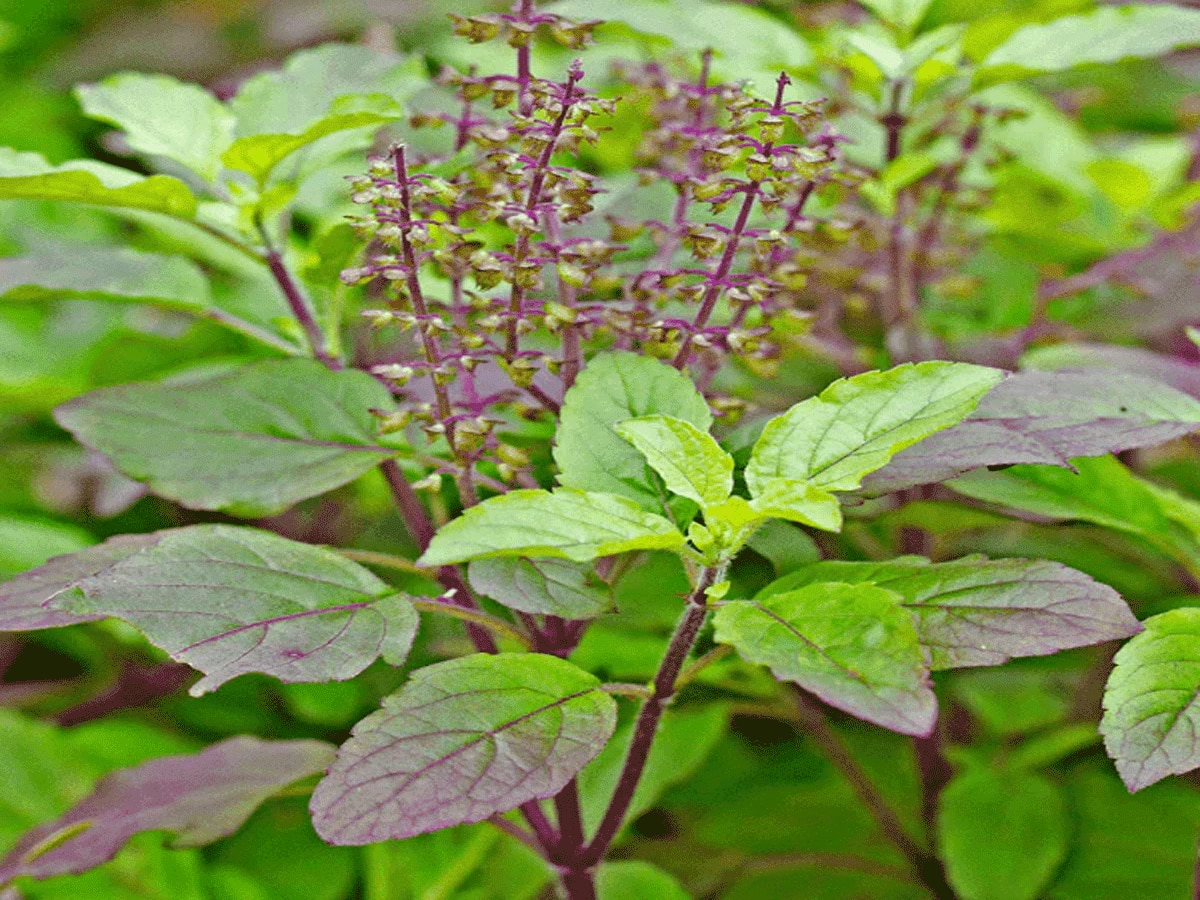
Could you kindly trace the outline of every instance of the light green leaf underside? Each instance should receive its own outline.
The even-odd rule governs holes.
[[[672,493],[692,499],[703,507],[719,503],[730,496],[733,486],[734,460],[710,435],[688,422],[666,415],[656,415],[627,420],[616,425],[616,431],[646,457],[647,462],[663,479],[665,485]]]
[[[468,579],[476,591],[509,608],[532,614],[554,615],[569,619],[590,619],[613,608],[612,591],[599,577],[591,565],[562,559],[528,559],[517,557],[492,557],[472,561],[468,570]]]
[[[172,656],[207,675],[190,690],[193,695],[205,693],[242,674],[258,671],[291,682],[319,683],[351,679],[379,656],[396,666],[404,662],[416,631],[417,617],[412,605],[369,571],[336,553],[259,530],[225,525],[204,525],[156,533],[154,542],[48,600],[50,607],[81,615],[110,615],[131,623]]]
[[[140,302],[194,313],[204,311],[210,304],[208,282],[198,267],[186,259],[138,252],[124,247],[63,246],[57,253],[0,259],[0,296],[9,301],[44,301],[73,298],[125,302]]]
[[[196,198],[186,184],[177,178],[164,175],[142,176],[118,167],[91,160],[74,160],[54,167],[37,153],[20,153],[7,148],[0,148],[0,199],[19,199],[61,201],[149,211],[187,220],[194,218],[197,206]]]
[[[564,398],[553,454],[560,471],[557,481],[565,487],[617,494],[637,500],[646,509],[661,510],[663,497],[649,472],[643,455],[613,429],[618,422],[662,413],[684,421],[706,433],[713,420],[706,402],[686,376],[661,362],[631,353],[621,352],[597,355],[588,363]]]
[[[1104,715],[1100,726],[1107,749],[1127,787],[1133,792],[1173,774],[1183,774],[1200,766],[1200,607],[1180,608],[1146,619],[1144,632],[1134,637],[1117,653],[1104,698]]]
[[[685,539],[668,519],[645,511],[637,503],[625,497],[562,488],[555,491],[519,490],[483,502],[441,528],[420,560],[422,565],[437,566],[494,556],[558,557],[579,561],[640,549],[680,550]]]
[[[180,383],[136,383],[93,391],[56,409],[56,420],[85,444],[107,454],[124,474],[148,484],[156,493],[196,509],[223,510],[242,515],[266,515],[349,482],[398,451],[377,443],[372,408],[390,409],[393,401],[387,389],[365,373],[354,371],[331,372],[313,359],[260,361],[211,378]]]
[[[808,482],[787,478],[774,478],[760,485],[760,493],[749,502],[752,509],[762,515],[791,521],[828,531],[839,531],[843,523],[840,503],[835,495]]]
[[[974,365],[936,361],[902,365],[891,370],[870,372],[834,382],[818,396],[802,402],[768,423],[755,445],[745,475],[752,494],[758,495],[772,478],[782,478],[807,481],[830,492],[855,490],[864,476],[884,466],[899,451],[942,429],[955,425],[972,411],[982,397],[1004,377],[1002,371]]]
[[[185,83],[161,74],[122,73],[106,79],[98,84],[82,85],[75,90],[86,115],[121,128],[132,150],[154,157],[163,157],[183,165],[206,181],[212,182],[221,170],[220,157],[233,138],[234,115],[214,96],[198,85]]]
[[[1179,48],[1200,45],[1200,10],[1174,5],[1129,4],[1120,6],[1104,6],[1082,14],[1064,17],[1042,24],[1027,25],[1014,33],[985,59],[977,77],[986,83],[1043,72],[1059,71],[1090,63],[1111,63],[1127,58],[1144,58],[1161,56]]]
[[[936,720],[937,704],[928,680],[928,669],[911,614],[901,604],[900,594],[868,584],[819,583],[752,601],[731,601],[720,606],[714,620],[716,641],[732,645],[746,661],[767,665],[778,679],[793,681],[831,705],[878,725],[906,734],[927,735]]]

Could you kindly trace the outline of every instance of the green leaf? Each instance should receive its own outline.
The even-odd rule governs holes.
[[[732,491],[734,462],[733,457],[723,450],[711,436],[690,423],[667,415],[656,415],[622,421],[615,426],[617,433],[635,447],[662,478],[667,489],[675,494],[689,498],[704,507],[720,503],[729,497]]]
[[[998,472],[975,472],[946,483],[948,487],[969,497],[1060,520],[1081,520],[1145,538],[1160,549],[1192,567],[1200,566],[1200,555],[1196,534],[1200,532],[1200,518],[1189,516],[1189,505],[1172,499],[1172,493],[1140,479],[1113,457],[1072,459],[1075,471],[1051,466],[1033,465],[1013,466]]]
[[[378,99],[392,103],[405,99],[426,84],[423,55],[417,54],[407,59],[394,53],[382,53],[361,45],[345,44],[328,44],[294,53],[279,70],[263,72],[246,80],[228,105],[237,119],[236,135],[239,139],[254,135],[299,135],[333,114],[351,112],[346,109],[333,109],[335,102],[350,95],[362,100]]]
[[[647,468],[644,456],[615,432],[614,425],[629,419],[660,414],[671,415],[706,433],[713,420],[707,404],[688,377],[664,363],[631,353],[602,353],[588,363],[564,398],[553,454],[560,471],[557,481],[565,487],[619,494],[636,500],[647,509],[662,510],[662,497]]]
[[[912,31],[923,19],[933,0],[860,0],[860,2],[882,20],[896,26],[905,31]]]
[[[809,64],[813,58],[812,50],[797,32],[764,11],[755,8],[701,0],[566,0],[546,8],[548,12],[578,20],[602,20],[607,24],[621,24],[637,33],[663,39],[675,52],[692,55],[709,50],[734,62],[745,71],[751,68],[766,70],[781,66],[796,68]]]
[[[612,735],[616,722],[616,703],[594,676],[556,657],[538,654],[476,654],[418,669],[399,692],[384,700],[384,708],[358,723],[325,779],[316,788],[311,805],[317,832],[334,845],[356,845],[416,835],[463,823],[478,822],[532,800],[553,797],[599,752]]]
[[[171,176],[157,175],[145,177],[121,168],[90,160],[75,160],[54,167],[37,153],[19,153],[8,148],[0,148],[0,199],[20,199],[62,201],[150,211],[182,219],[193,219],[196,213],[197,200],[184,182]]]
[[[950,562],[934,564],[921,557],[903,557],[879,563],[827,561],[806,567],[767,586],[757,597],[762,598],[818,582],[870,583],[902,595],[902,604],[914,615],[921,643],[931,654],[933,669],[998,665],[1014,657],[1046,655],[1060,650],[1129,637],[1140,630],[1139,624],[1115,590],[1061,564],[1042,560],[1004,559],[990,560],[982,556],[971,556]]]
[[[1002,772],[980,769],[957,775],[939,795],[938,824],[938,847],[951,884],[962,900],[1034,900],[1042,895],[1055,870],[1067,855],[1070,823],[1061,789],[1043,776],[1025,772]]]
[[[210,305],[208,282],[198,267],[184,258],[142,253],[123,247],[62,246],[57,252],[0,259],[0,298],[11,301],[43,301],[76,298],[123,302],[139,302],[189,312],[201,312]]]
[[[647,512],[631,499],[611,494],[593,493],[563,488],[555,491],[517,490],[470,508],[440,529],[419,562],[426,566],[438,566],[491,556],[534,556],[566,558],[580,562],[639,549],[681,550],[685,540],[669,519]]]
[[[648,862],[640,860],[621,860],[602,864],[596,873],[596,888],[598,900],[645,900],[650,897],[656,900],[690,900],[691,896],[671,874]]]
[[[936,699],[929,683],[928,670],[912,617],[901,604],[901,594],[866,584],[819,583],[752,601],[730,601],[720,606],[714,620],[716,641],[732,645],[746,661],[768,665],[777,678],[795,682],[829,704],[871,722],[905,734],[924,735],[932,730],[937,712]]]
[[[331,134],[371,126],[378,126],[398,118],[401,114],[387,115],[372,112],[360,111],[329,116],[316,122],[298,134],[255,134],[236,139],[222,155],[222,162],[229,168],[245,172],[254,177],[260,188],[265,186],[276,166],[292,154]]]
[[[768,423],[755,445],[745,475],[752,494],[760,494],[771,479],[780,478],[808,481],[827,491],[846,491],[856,489],[864,476],[884,466],[899,451],[936,432],[958,423],[973,410],[983,396],[1004,377],[999,370],[967,364],[935,361],[900,366],[887,371],[875,371],[834,382],[817,396],[802,402]]]
[[[762,515],[786,520],[828,531],[839,531],[842,526],[842,516],[840,502],[833,494],[806,481],[787,478],[772,478],[759,486],[759,493],[750,503],[751,508]]]
[[[611,590],[599,577],[592,566],[561,559],[541,559],[533,560],[516,557],[494,557],[471,561],[468,570],[468,578],[472,587],[478,592],[509,608],[532,614],[554,615],[569,619],[590,619],[613,608]]]
[[[20,875],[38,878],[86,871],[112,858],[133,835],[148,830],[173,832],[176,847],[193,847],[207,844],[236,831],[263,801],[287,785],[320,771],[332,759],[332,746],[318,740],[268,741],[241,735],[214,745],[196,755],[162,757],[109,775],[97,787],[96,791],[58,818],[31,831],[0,862],[0,885]]]
[[[91,534],[77,526],[39,517],[2,513],[0,517],[0,578],[8,578],[43,564],[52,557],[75,552],[85,549],[96,541]],[[0,588],[0,597],[4,590]]]
[[[1200,608],[1186,607],[1146,619],[1144,632],[1127,643],[1116,655],[1115,666],[1106,686],[1101,730],[1107,749],[1129,791],[1136,791],[1173,774],[1182,774],[1200,766],[1200,615]]]
[[[86,115],[121,128],[130,148],[137,152],[177,162],[198,175],[205,181],[213,182],[220,171],[220,156],[233,139],[234,116],[216,97],[198,85],[185,83],[162,74],[121,73],[96,84],[78,86],[76,93]]]
[[[1200,10],[1171,5],[1130,4],[1121,6],[1104,6],[1082,14],[1063,17],[1044,24],[1029,25],[1018,30],[987,56],[978,72],[977,80],[988,83],[1045,72],[1059,71],[1090,63],[1109,63],[1132,57],[1141,58],[1162,56],[1178,48],[1200,45]]]
[[[189,691],[197,697],[242,674],[258,671],[291,683],[341,681],[354,677],[378,657],[394,665],[403,664],[417,629],[417,614],[410,603],[369,571],[334,552],[258,530],[222,525],[203,525],[156,533],[152,541],[108,567],[73,583],[71,592],[58,591],[45,598],[48,606],[80,616],[109,615],[130,622],[175,659],[206,673]]]
[[[155,492],[195,509],[223,510],[242,515],[266,515],[347,483],[397,452],[376,442],[373,408],[390,409],[393,402],[387,389],[369,375],[356,371],[331,372],[314,360],[290,359],[258,362],[213,377],[181,382],[138,383],[97,390],[56,409],[55,419],[82,442],[108,455],[125,475],[146,482]]]

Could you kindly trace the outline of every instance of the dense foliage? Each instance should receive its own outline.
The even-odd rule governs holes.
[[[1200,757],[1200,462],[1190,435],[1200,429],[1196,318],[1200,149],[1194,104],[1200,11],[1167,4],[865,0],[860,5],[698,0],[518,0],[509,11],[464,10],[407,52],[328,42],[242,80],[226,97],[167,75],[124,72],[75,89],[82,114],[106,126],[95,160],[0,147],[0,452],[9,475],[0,497],[0,898],[328,898],[921,897],[995,899],[1178,897],[1194,890]]]

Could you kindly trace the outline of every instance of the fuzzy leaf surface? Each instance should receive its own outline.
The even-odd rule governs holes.
[[[1129,791],[1136,791],[1173,774],[1182,774],[1200,766],[1200,608],[1179,608],[1145,620],[1145,631],[1132,639],[1117,654],[1104,696],[1104,715],[1100,726],[1108,751]]]
[[[1097,389],[1097,371],[1065,371],[1026,371],[1011,376],[986,395],[968,419],[898,454],[886,467],[865,479],[866,492],[873,495],[927,483],[940,482],[977,468],[1018,464],[1046,464],[1067,466],[1069,459],[1155,445],[1200,429],[1200,402],[1153,378],[1130,372],[1104,372],[1102,390]]]
[[[668,519],[645,511],[638,503],[622,496],[561,488],[555,491],[517,490],[474,506],[439,529],[419,562],[430,567],[494,556],[561,557],[579,562],[638,549],[678,550],[683,547],[684,537]]]
[[[159,536],[154,534],[116,536],[99,545],[51,559],[41,566],[20,574],[0,586],[0,631],[21,631],[60,627],[103,618],[102,614],[74,614],[48,605],[53,599],[80,596],[78,585],[89,578],[103,575],[118,563],[158,542]]]
[[[518,557],[492,557],[472,561],[468,568],[468,581],[476,591],[509,608],[532,614],[553,615],[569,619],[590,619],[613,608],[611,589],[600,579],[591,565],[562,559],[529,559]]]
[[[146,483],[156,493],[195,509],[227,511],[239,515],[267,515],[349,482],[397,452],[377,443],[371,408],[391,409],[392,399],[386,388],[365,373],[354,371],[331,372],[313,359],[261,361],[215,377],[179,383],[135,383],[93,391],[56,409],[54,418],[80,441],[110,457],[123,474]]]
[[[661,510],[663,501],[641,453],[613,429],[616,424],[631,419],[664,413],[686,422],[706,433],[713,420],[707,404],[688,377],[664,363],[631,353],[620,352],[598,355],[588,363],[564,398],[553,454],[560,471],[557,481],[565,487],[616,494],[633,499],[648,509]]]
[[[1026,772],[1001,772],[982,769],[966,772],[953,778],[938,798],[938,845],[940,857],[944,860],[951,885],[963,900],[1032,900],[1043,896],[1044,889],[1067,854],[1071,823],[1061,788],[1043,776]]]
[[[311,807],[317,832],[334,845],[355,845],[413,836],[458,824],[476,822],[534,800],[553,796],[601,750],[616,728],[616,705],[594,676],[554,656],[527,654],[472,655],[418,669],[399,692],[385,699],[383,708],[358,723],[313,796]]]
[[[1081,572],[1058,563],[1042,560],[1004,559],[990,560],[982,556],[972,556],[936,565],[921,557],[902,557],[881,563],[829,561],[821,562],[784,577],[763,589],[760,598],[822,581],[873,584],[902,595],[902,604],[915,616],[921,644],[930,651],[933,669],[999,665],[1015,657],[1046,655],[1065,649],[1129,637],[1141,630],[1137,620],[1116,591]]]
[[[933,728],[938,706],[928,678],[928,669],[912,618],[898,593],[868,584],[818,583],[751,601],[731,601],[720,606],[714,619],[716,641],[732,645],[746,661],[767,665],[778,679],[793,681],[831,705],[886,728],[906,734],[925,735]]]
[[[179,163],[209,182],[215,179],[221,168],[220,157],[233,138],[234,116],[216,97],[198,85],[185,83],[162,74],[121,73],[94,84],[78,86],[76,93],[86,115],[121,128],[130,149],[154,157],[162,157]]]
[[[657,415],[627,420],[616,425],[615,430],[644,456],[649,465],[661,476],[667,489],[675,494],[689,498],[704,507],[720,503],[729,497],[733,488],[734,459],[711,436],[690,423],[672,416]]]
[[[30,831],[0,863],[0,884],[21,875],[39,878],[86,871],[111,859],[134,834],[160,829],[174,833],[175,847],[198,847],[235,832],[264,800],[291,783],[323,770],[333,758],[333,746],[314,740],[266,741],[244,735],[220,742],[197,754],[158,758],[104,777],[94,792],[57,819]]]
[[[902,365],[886,371],[875,371],[834,382],[816,397],[805,400],[768,423],[755,445],[744,475],[752,494],[757,495],[775,477],[802,480],[828,491],[846,491],[856,489],[864,476],[884,466],[899,451],[961,421],[1004,375],[1000,370],[966,364],[935,361]]]
[[[208,281],[198,267],[186,259],[138,252],[127,248],[64,246],[59,252],[0,259],[0,297],[7,301],[30,302],[77,298],[121,302],[142,302],[161,307],[195,313],[201,312],[210,305]]]
[[[255,529],[221,525],[202,525],[157,533],[157,540],[107,569],[78,582],[75,591],[49,599],[50,606],[78,615],[109,615],[128,621],[174,658],[204,672],[207,676],[190,689],[193,695],[201,695],[242,674],[260,672],[291,682],[317,683],[350,679],[379,657],[396,666],[404,662],[416,631],[418,618],[412,605],[369,571],[333,552]]]
[[[1110,63],[1129,58],[1149,58],[1164,55],[1178,48],[1200,45],[1200,11],[1173,5],[1128,4],[1120,6],[1102,7],[1077,15],[1067,16],[1042,24],[1027,25],[1015,32],[983,61],[979,76],[984,82],[1045,72],[1060,71],[1089,63]]]
[[[61,201],[148,211],[190,220],[196,213],[197,199],[185,183],[178,178],[164,175],[143,176],[119,167],[91,160],[74,160],[55,167],[39,154],[0,148],[0,199],[19,199]]]

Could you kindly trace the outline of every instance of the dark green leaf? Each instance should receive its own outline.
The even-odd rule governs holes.
[[[1067,855],[1070,824],[1062,790],[1043,776],[1025,772],[1000,772],[980,769],[955,776],[939,796],[938,845],[950,882],[962,900],[1034,900],[1042,895],[1054,872]]]
[[[1127,787],[1133,792],[1173,774],[1182,774],[1200,766],[1200,608],[1190,607],[1174,610],[1146,619],[1144,632],[1134,637],[1119,651],[1105,691],[1104,704],[1105,711],[1101,726],[1107,749]]]
[[[864,719],[902,733],[928,735],[936,720],[937,706],[913,618],[901,604],[901,594],[866,584],[819,583],[756,600],[726,602],[718,610],[714,619],[716,641],[732,645],[746,661],[767,665],[779,679],[793,681],[829,704]]]
[[[397,452],[377,443],[372,408],[389,409],[393,402],[387,389],[364,372],[352,371],[331,372],[312,359],[267,360],[203,380],[122,385],[93,392],[56,409],[56,419],[82,442],[110,456],[124,474],[147,483],[155,492],[195,509],[223,510],[242,515],[262,515],[280,511],[300,500],[341,486]]]
[[[311,807],[318,834],[335,845],[362,844],[416,835],[458,824],[481,821],[531,800],[553,797],[604,747],[615,727],[616,705],[595,677],[558,658],[537,654],[477,654],[418,669],[399,692],[384,700],[384,708],[361,721],[314,794]]]

